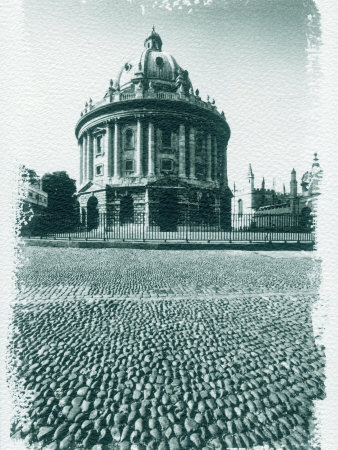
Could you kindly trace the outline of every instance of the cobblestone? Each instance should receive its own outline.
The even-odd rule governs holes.
[[[13,435],[40,448],[117,448],[158,449],[250,447],[261,445],[290,448],[308,446],[312,425],[313,401],[324,396],[324,349],[316,345],[312,328],[311,311],[317,296],[320,274],[320,262],[304,255],[218,251],[161,251],[122,249],[89,250],[28,247],[22,252],[26,260],[18,272],[17,280],[19,291],[13,310],[13,334],[10,357],[11,375],[17,385],[23,387],[16,397],[27,397],[28,425],[17,419],[13,421]]]

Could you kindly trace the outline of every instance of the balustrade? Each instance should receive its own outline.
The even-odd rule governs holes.
[[[182,96],[175,92],[147,92],[147,91],[137,95],[137,97],[135,93],[124,93],[116,92],[114,96],[112,96],[111,102],[115,103],[123,101],[133,100],[137,98],[154,98],[162,100],[167,100],[182,101],[194,104],[204,109],[211,111],[220,116],[221,116],[216,107],[217,106],[207,103],[193,95]],[[83,111],[82,114],[85,115],[91,112],[93,110],[110,102],[109,97],[106,97],[92,105],[92,107],[89,111],[87,110]]]

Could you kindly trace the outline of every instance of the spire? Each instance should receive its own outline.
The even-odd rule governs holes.
[[[248,177],[251,178],[255,177],[254,176],[252,169],[251,162],[249,165]]]
[[[153,26],[151,34],[148,36],[144,42],[144,45],[146,49],[148,49],[158,51],[162,51],[162,41],[160,35],[155,31],[155,27]]]
[[[317,154],[318,153],[314,153],[314,158],[313,162],[312,167],[317,167],[321,166],[319,164],[319,160]]]
[[[290,193],[291,197],[295,198],[297,195],[297,187],[296,172],[294,168],[293,169],[291,173],[290,189]]]
[[[262,185],[261,186],[262,190],[265,190],[265,178],[263,177],[262,181]]]

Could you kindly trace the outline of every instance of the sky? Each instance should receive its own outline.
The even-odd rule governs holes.
[[[228,175],[230,186],[246,184],[248,165],[252,163],[256,185],[260,185],[264,175],[267,188],[272,187],[274,177],[276,189],[281,190],[284,182],[288,191],[291,171],[295,167],[299,182],[302,174],[311,167],[314,152],[318,151],[314,137],[316,127],[317,87],[321,74],[316,55],[320,47],[320,17],[312,1],[282,0],[217,0],[148,1],[106,0],[23,0],[22,16],[24,32],[20,57],[22,100],[20,107],[20,150],[17,156],[20,162],[33,169],[40,175],[57,170],[66,170],[72,178],[77,178],[79,170],[79,152],[73,130],[85,103],[91,97],[94,102],[101,99],[108,87],[110,78],[114,79],[125,60],[141,54],[144,40],[150,33],[153,25],[161,36],[164,50],[172,54],[183,68],[188,70],[194,89],[198,88],[203,99],[214,98],[219,110],[223,110],[231,129],[231,136],[228,147]]]

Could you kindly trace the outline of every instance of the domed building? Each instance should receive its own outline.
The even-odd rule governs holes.
[[[173,56],[162,50],[162,39],[154,29],[144,43],[144,48],[140,56],[125,63],[119,71],[115,80],[111,80],[109,88],[101,101],[94,103],[90,99],[81,115],[75,130],[80,156],[80,182],[78,197],[81,209],[81,221],[94,228],[100,213],[106,213],[108,220],[116,220],[121,224],[134,222],[142,216],[146,225],[155,226],[163,230],[175,230],[188,219],[190,224],[205,222],[227,228],[230,222],[232,193],[228,187],[227,168],[227,147],[231,131],[222,112],[217,111],[214,101],[202,101],[197,88],[194,92],[188,72],[179,65]]]

